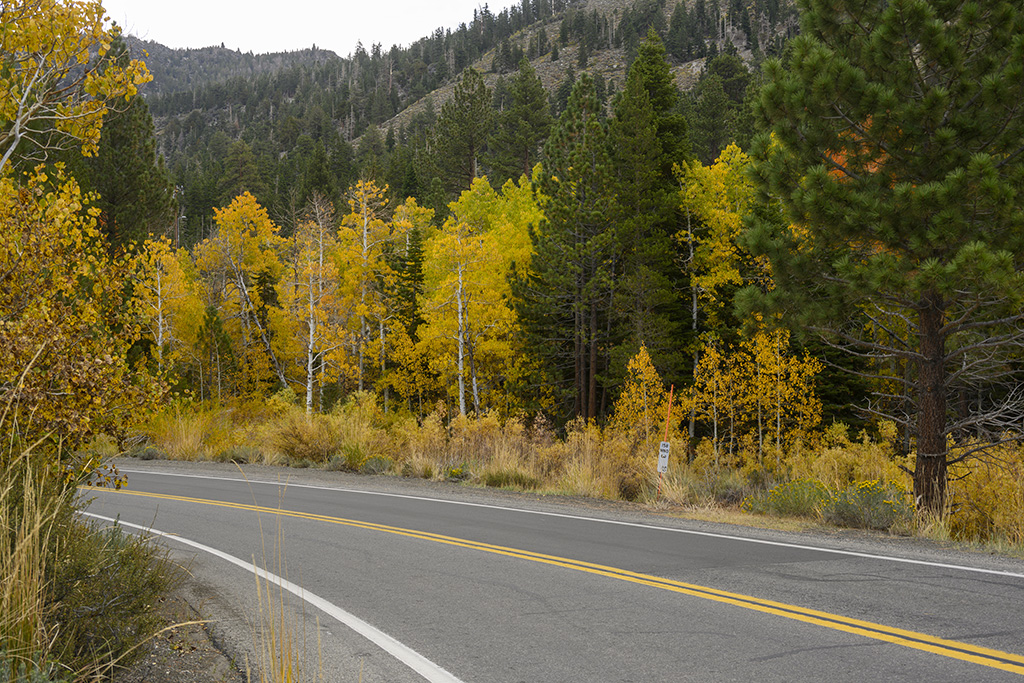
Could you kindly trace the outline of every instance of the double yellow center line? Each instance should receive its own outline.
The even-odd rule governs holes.
[[[387,533],[526,560],[607,577],[744,608],[932,653],[1013,673],[1024,675],[1024,656],[956,641],[939,638],[926,634],[754,597],[602,565],[431,533],[361,521],[276,508],[171,495],[120,490],[119,494],[214,506],[336,524],[373,531]]]

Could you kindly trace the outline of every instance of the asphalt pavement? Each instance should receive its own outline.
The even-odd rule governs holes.
[[[228,645],[252,653],[254,638],[245,626],[257,611],[253,563],[280,575],[322,603],[290,595],[287,601],[306,647],[307,668],[323,671],[325,680],[513,682],[518,681],[1019,681],[1024,673],[1024,562],[869,534],[791,534],[693,522],[628,506],[497,492],[393,478],[363,477],[318,471],[176,463],[123,461],[129,484],[124,491],[91,490],[88,512],[177,536],[163,540],[207,588],[212,612],[224,615]],[[418,669],[389,645],[388,637],[426,663]],[[242,561],[233,564],[208,549]]]

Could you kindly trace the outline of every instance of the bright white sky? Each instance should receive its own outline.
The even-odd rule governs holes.
[[[334,51],[344,58],[353,52],[358,40],[368,52],[374,43],[381,43],[386,52],[393,44],[405,46],[441,27],[454,29],[462,22],[469,23],[473,17],[473,10],[484,5],[484,0],[253,0],[101,0],[108,15],[130,34],[174,48],[199,48],[224,43],[226,48],[259,53],[297,50],[316,46]],[[493,0],[487,4],[494,14],[513,4],[517,0]]]

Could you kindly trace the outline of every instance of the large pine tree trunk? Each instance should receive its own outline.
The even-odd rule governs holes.
[[[933,291],[924,296],[919,314],[921,358],[918,381],[918,432],[917,455],[914,476],[914,492],[919,508],[938,513],[944,511],[947,475],[945,428],[946,424],[945,368],[944,364],[945,340],[942,330],[944,315],[944,303],[940,295]]]
[[[591,419],[596,417],[597,378],[598,356],[598,326],[597,303],[591,302],[590,319],[589,370],[588,401],[587,418]]]

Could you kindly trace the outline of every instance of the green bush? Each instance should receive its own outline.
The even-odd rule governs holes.
[[[822,509],[822,514],[825,520],[835,525],[856,528],[887,530],[898,524],[909,524],[914,515],[914,507],[906,492],[897,483],[872,480],[850,486],[827,502]]]
[[[339,453],[333,456],[326,466],[327,471],[336,471],[359,472],[366,459],[365,453],[360,445],[356,443],[349,443],[342,446]]]
[[[741,505],[744,510],[760,514],[801,517],[813,517],[818,516],[823,505],[831,501],[832,496],[826,487],[819,481],[810,479],[799,479],[776,486],[766,493],[746,497]]]
[[[0,649],[0,683],[71,683],[71,679],[61,675],[54,665],[36,661],[30,665],[22,660],[17,660]]]
[[[483,482],[487,487],[504,488],[517,488],[525,490],[532,490],[540,487],[541,481],[535,477],[519,470],[510,468],[497,470],[486,472],[483,476]]]
[[[100,529],[76,519],[63,521],[57,534],[49,569],[51,578],[48,588],[47,602],[52,608],[47,620],[60,626],[53,652],[56,660],[73,671],[88,670],[114,662],[124,665],[141,653],[139,646],[160,629],[161,621],[154,608],[159,599],[173,589],[182,576],[182,571],[146,537],[122,532],[118,527]]]
[[[470,475],[468,468],[463,465],[454,466],[448,467],[445,472],[445,478],[451,481],[462,481],[468,479]]]
[[[367,459],[360,465],[359,472],[363,474],[385,474],[391,470],[393,462],[390,458],[382,456],[375,456]]]
[[[645,493],[645,482],[639,476],[633,475],[620,477],[617,487],[619,497],[624,500],[634,502],[639,500]]]
[[[214,457],[214,461],[219,462],[230,462],[240,464],[249,464],[259,462],[262,456],[261,451],[256,447],[245,445],[235,445],[227,448],[221,451]]]

